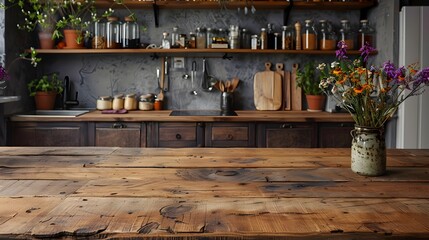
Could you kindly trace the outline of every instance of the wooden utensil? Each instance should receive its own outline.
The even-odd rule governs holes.
[[[161,59],[161,73],[159,85],[160,87],[160,92],[157,97],[159,100],[163,101],[164,97],[164,92],[163,94],[164,88],[165,71],[165,59],[163,56]]]
[[[296,75],[298,67],[298,64],[293,64],[292,68],[291,81],[291,98],[292,104],[291,106],[292,110],[302,110],[302,89],[299,87],[297,87],[296,79]]]
[[[225,91],[225,87],[223,81],[219,81],[219,87],[221,92],[224,92]]]
[[[254,103],[257,110],[279,110],[281,106],[282,102],[282,82],[281,75],[275,71],[271,71],[271,63],[267,62],[265,65],[265,71],[256,73],[254,77]]]
[[[226,87],[226,92],[231,92],[231,83],[228,79],[226,82],[225,89]]]
[[[235,78],[232,79],[231,87],[231,91],[234,92],[236,88],[237,88],[240,81],[239,79],[235,77]]]

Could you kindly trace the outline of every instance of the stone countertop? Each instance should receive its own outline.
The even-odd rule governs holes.
[[[310,112],[304,111],[268,111],[246,110],[236,111],[237,116],[170,116],[172,110],[150,111],[130,111],[124,114],[103,114],[101,111],[95,110],[73,118],[67,117],[28,117],[10,116],[11,121],[27,122],[31,121],[46,122],[114,122],[118,121],[129,122],[354,122],[349,113]]]

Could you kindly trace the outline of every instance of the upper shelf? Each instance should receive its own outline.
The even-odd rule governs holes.
[[[246,54],[244,53],[273,54],[298,54],[321,55],[335,55],[335,50],[329,50],[325,51],[321,50],[265,50],[239,49],[187,49],[183,48],[181,49],[37,49],[36,51],[41,54],[136,54],[134,53],[143,54],[155,54],[181,54],[204,53],[239,53]],[[353,55],[360,54],[360,52],[356,50],[350,50],[346,53]],[[372,53],[376,54],[377,52]]]
[[[155,5],[162,9],[162,8],[169,9],[214,9],[218,8],[235,9],[239,7],[249,6],[253,5],[257,9],[271,9],[286,8],[292,4],[290,0],[283,1],[263,0],[237,0],[239,1],[231,0],[213,0],[203,1],[199,0],[193,1],[173,0],[157,1],[128,0],[123,0],[125,5],[130,8],[151,8]],[[293,7],[296,9],[311,9],[334,10],[359,10],[371,7],[375,5],[377,1],[371,0],[356,0],[345,2],[340,1],[324,2],[322,0],[316,1],[306,1],[302,0],[300,1],[296,0],[292,2]],[[97,6],[106,8],[114,6],[116,4],[112,4],[112,0],[97,0]]]

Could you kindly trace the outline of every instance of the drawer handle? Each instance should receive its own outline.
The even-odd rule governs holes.
[[[183,137],[179,134],[176,134],[176,139],[179,140]]]
[[[294,127],[290,124],[285,124],[287,123],[283,124],[282,123],[281,128],[292,128]]]
[[[233,135],[232,134],[228,134],[227,137],[228,140],[232,140],[233,139]]]
[[[114,123],[112,126],[112,128],[120,129],[121,128],[126,128],[126,125],[122,123]]]

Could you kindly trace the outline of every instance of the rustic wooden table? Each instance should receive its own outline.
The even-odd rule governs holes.
[[[130,238],[159,239],[286,239],[370,239],[424,239],[429,237],[429,150],[388,150],[388,174],[381,177],[363,177],[350,172],[350,149],[172,149],[118,148],[34,148],[0,147],[0,238],[13,237],[27,238],[50,237]]]

